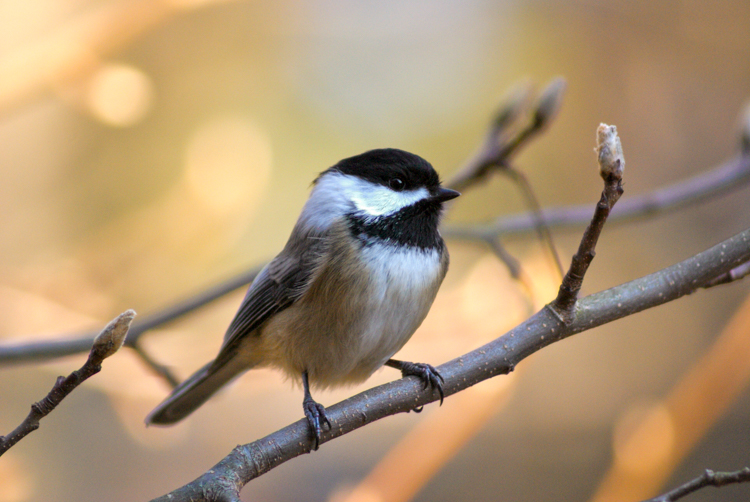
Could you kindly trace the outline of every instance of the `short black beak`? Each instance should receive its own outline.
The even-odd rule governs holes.
[[[430,197],[430,200],[441,203],[446,201],[451,200],[461,195],[460,193],[454,190],[447,188],[440,187],[435,194]]]

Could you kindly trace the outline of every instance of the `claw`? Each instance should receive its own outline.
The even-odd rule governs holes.
[[[303,402],[303,409],[308,422],[313,439],[313,450],[318,450],[323,430],[323,426],[327,425],[328,430],[331,430],[331,423],[326,415],[326,411],[324,406],[311,399],[305,399]]]
[[[386,364],[401,370],[403,377],[410,376],[416,376],[422,380],[425,390],[429,387],[437,390],[440,396],[440,405],[442,405],[444,400],[444,392],[443,387],[444,379],[436,369],[431,365],[424,363],[412,363],[390,359]]]
[[[321,436],[323,429],[321,422],[328,426],[329,432],[332,427],[331,423],[327,417],[325,407],[314,400],[311,396],[307,370],[302,373],[303,390],[304,389],[303,409],[313,437],[313,450],[318,450],[320,444]]]

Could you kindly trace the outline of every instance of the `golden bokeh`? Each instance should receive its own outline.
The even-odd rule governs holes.
[[[93,116],[105,124],[118,127],[132,126],[142,120],[148,113],[153,104],[154,96],[154,90],[151,78],[144,72],[130,65],[119,63],[108,63],[99,67],[90,78],[87,88],[86,101],[87,107]]]
[[[12,452],[4,454],[0,463],[0,497],[0,502],[24,502],[32,500],[34,493],[34,481],[31,475],[31,471],[22,459],[23,457]]]
[[[584,204],[592,211],[602,189],[592,148],[599,122],[617,125],[628,164],[623,202],[705,171],[738,153],[736,118],[750,90],[750,5],[742,0],[645,2],[378,2],[174,0],[32,0],[0,3],[0,337],[7,343],[57,338],[98,328],[129,307],[143,318],[271,258],[283,247],[316,174],[340,159],[376,147],[398,147],[425,156],[448,181],[481,142],[499,97],[524,77],[541,85],[560,74],[568,84],[560,113],[551,125],[510,160],[528,179],[544,208]],[[747,311],[723,329],[747,291],[746,281],[716,288],[552,344],[522,363],[512,377],[500,377],[415,413],[392,417],[324,445],[318,453],[295,460],[249,484],[242,494],[248,500],[477,500],[587,500],[608,464],[621,486],[636,484],[652,492],[706,469],[748,466]],[[144,428],[143,417],[170,389],[125,347],[0,461],[0,502],[91,500],[150,500],[203,473],[238,444],[250,442],[302,418],[301,392],[271,368],[250,372],[174,429]],[[555,297],[559,282],[548,253],[533,231],[500,238],[524,269],[519,283],[483,243],[450,241],[451,268],[428,317],[397,358],[439,365],[489,342]],[[746,186],[730,194],[656,218],[606,226],[583,286],[586,295],[665,268],[750,226]],[[142,337],[143,348],[182,379],[214,357],[243,294],[241,290]],[[85,353],[46,362],[2,366],[3,435],[13,428],[59,376],[81,367]],[[498,176],[463,193],[445,213],[451,225],[482,223],[529,209],[507,177]],[[326,406],[399,376],[386,367],[360,386],[323,392],[314,397]],[[577,247],[582,227],[552,228],[564,267]],[[731,343],[716,342],[721,331],[731,332]],[[701,366],[702,354],[722,353]]]
[[[669,411],[664,403],[636,403],[630,407],[616,423],[613,438],[613,448],[616,462],[622,469],[639,474],[661,468],[668,460],[673,448],[675,437],[674,424]]]
[[[273,153],[268,135],[251,120],[239,117],[221,117],[212,120],[202,125],[194,132],[186,148],[185,173],[188,186],[197,199],[204,203],[207,210],[213,211],[221,215],[238,211],[252,211],[263,203],[272,171]]]

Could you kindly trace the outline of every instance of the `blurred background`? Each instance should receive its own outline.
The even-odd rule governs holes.
[[[53,338],[101,326],[128,307],[149,314],[269,259],[282,248],[316,174],[342,158],[376,147],[398,147],[425,156],[446,179],[473,153],[503,94],[521,79],[543,84],[559,74],[569,82],[557,121],[518,155],[514,165],[527,175],[543,205],[596,204],[601,188],[593,152],[599,122],[618,125],[627,161],[624,199],[702,173],[738,152],[737,118],[750,93],[750,3],[743,1],[384,1],[0,0],[0,337],[3,342]],[[745,368],[735,362],[704,365],[702,355],[718,349],[750,362],[750,348],[738,349],[749,334],[748,280],[695,295],[552,345],[522,363],[513,375],[486,382],[423,411],[386,419],[332,442],[253,481],[243,490],[243,500],[268,501],[639,500],[700,474],[702,469],[735,470],[750,464],[750,402]],[[143,418],[169,391],[130,350],[120,352],[41,423],[42,427],[0,458],[0,502],[148,500],[193,480],[232,450],[301,418],[301,393],[275,371],[252,371],[175,428],[144,428]],[[543,247],[531,233],[505,241],[530,278],[531,297],[483,245],[449,241],[453,265],[430,315],[399,358],[440,364],[494,339],[555,296],[557,277]],[[655,271],[703,250],[750,226],[750,189],[741,186],[731,194],[660,217],[606,227],[583,289],[590,294]],[[213,357],[244,292],[240,291],[143,337],[149,352],[183,378]],[[49,390],[56,376],[81,367],[85,354],[43,363],[0,367],[0,434],[11,431]],[[476,223],[526,210],[517,188],[500,175],[456,201],[447,218],[451,225]],[[361,387],[315,394],[325,406],[399,375],[386,367]],[[733,486],[692,495],[692,501],[748,499],[750,486]],[[568,264],[582,230],[553,231],[563,262]],[[678,391],[698,371],[699,395]],[[740,345],[716,345],[734,333]]]

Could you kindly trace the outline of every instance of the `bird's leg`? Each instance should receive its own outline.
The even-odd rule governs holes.
[[[424,363],[414,363],[390,359],[384,365],[400,370],[403,377],[410,376],[418,376],[424,385],[424,389],[430,387],[437,390],[440,396],[440,404],[442,405],[444,398],[443,384],[444,380],[438,371],[431,365]],[[414,409],[415,412],[422,412],[422,407]]]
[[[320,442],[322,430],[322,424],[326,424],[329,431],[332,425],[326,415],[326,411],[324,406],[316,402],[311,396],[308,379],[308,371],[302,372],[302,379],[304,390],[303,409],[311,430],[313,437],[313,450],[318,450]]]

